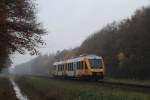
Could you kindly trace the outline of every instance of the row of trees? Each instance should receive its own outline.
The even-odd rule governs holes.
[[[85,40],[79,49],[79,54],[85,53],[90,54],[92,53],[103,56],[105,60],[106,66],[108,70],[108,75],[110,76],[122,78],[132,78],[137,79],[135,78],[141,79],[145,79],[150,78],[150,72],[149,74],[150,66],[150,42],[149,44],[150,36],[150,7],[146,7],[136,11],[134,15],[129,18],[122,21],[118,23],[114,22],[114,23],[108,25],[98,32],[97,32]]]
[[[39,45],[43,45],[44,43],[41,37],[45,32],[45,31],[41,26],[41,24],[37,22],[36,18],[36,14],[35,3],[31,0],[1,0],[0,5],[0,70],[7,65],[6,64],[6,63],[10,56],[10,54],[12,54],[17,51],[18,52],[21,54],[25,54],[26,51],[29,51],[31,55],[39,53],[37,51]]]

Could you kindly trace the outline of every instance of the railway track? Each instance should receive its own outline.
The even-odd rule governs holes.
[[[150,93],[150,85],[146,85],[136,84],[129,83],[115,82],[104,80],[100,80],[102,81],[98,81],[99,85],[101,85],[107,87],[116,88],[120,88],[126,90],[130,90],[142,92]]]
[[[37,77],[42,78],[54,80],[61,80],[71,82],[75,82],[83,84],[96,85],[104,87],[108,87],[114,89],[119,89],[128,90],[135,91],[139,92],[150,93],[150,85],[145,85],[137,84],[127,83],[119,82],[115,82],[107,80],[100,80],[96,82],[90,81],[75,80],[63,79],[57,78],[57,79],[52,77],[44,76],[34,76],[32,77]]]

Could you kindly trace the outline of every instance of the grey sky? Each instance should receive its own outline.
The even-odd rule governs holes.
[[[113,21],[119,21],[126,18],[132,16],[136,9],[140,8],[149,4],[150,2],[149,0],[37,0],[38,8],[38,20],[42,22],[44,26],[48,31],[48,35],[47,35],[43,37],[47,44],[48,45],[44,47],[39,50],[43,53],[54,53],[58,50],[73,48],[80,45],[85,38],[91,34],[99,30],[104,26],[109,23]],[[18,64],[24,62],[25,62],[33,58],[28,55],[24,55],[24,56],[17,54],[13,56],[14,62],[14,64]]]

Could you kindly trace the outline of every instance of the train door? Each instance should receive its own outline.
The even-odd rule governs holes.
[[[73,66],[74,76],[76,76],[77,72],[77,66],[76,62],[73,62]]]

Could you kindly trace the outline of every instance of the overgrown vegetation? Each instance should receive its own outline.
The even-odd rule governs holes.
[[[19,85],[29,97],[32,100],[40,100],[48,100],[52,99],[53,100],[149,100],[150,98],[149,94],[140,93],[140,92],[126,90],[122,90],[118,88],[114,88],[102,87],[97,85],[93,85],[89,83],[81,82],[75,82],[60,80],[55,80],[32,77],[28,78],[27,77],[23,77],[23,78],[16,79]]]

